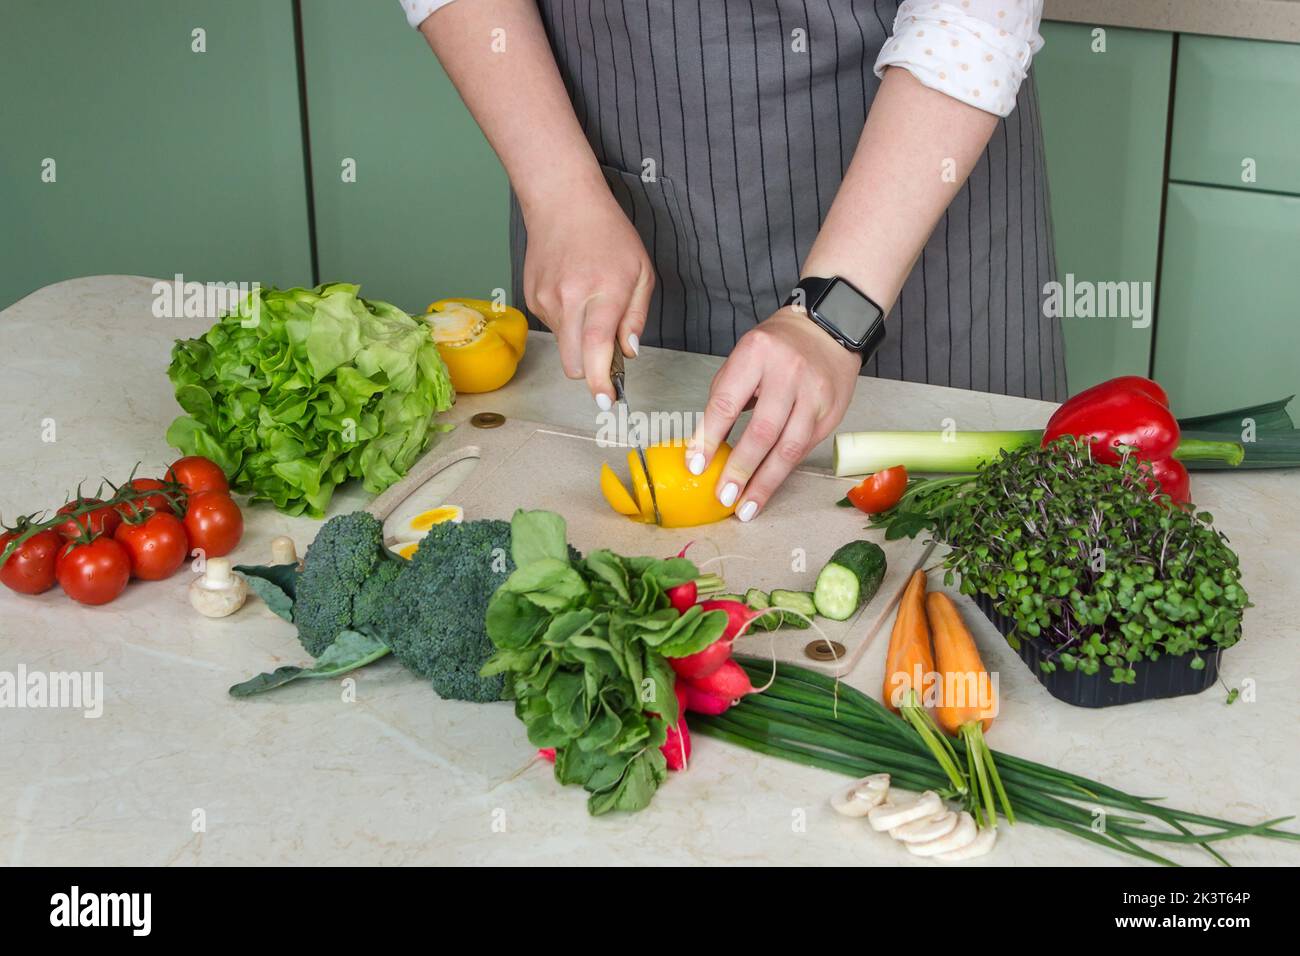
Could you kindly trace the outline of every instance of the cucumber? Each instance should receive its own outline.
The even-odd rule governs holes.
[[[719,594],[708,595],[704,600],[719,600],[732,601],[740,603],[745,603],[745,599],[741,595],[733,593],[717,593]]]
[[[750,588],[746,593],[744,601],[753,610],[766,610],[771,606],[769,596],[759,588]],[[750,626],[750,631],[766,631],[773,630],[781,626],[781,615],[769,614],[755,619]]]
[[[817,612],[828,619],[840,621],[849,619],[861,606],[875,595],[886,573],[887,563],[883,550],[873,542],[860,540],[848,543],[838,549],[819,573],[813,594]]]
[[[776,589],[769,594],[770,606],[793,610],[810,618],[814,616],[817,612],[814,596],[811,592]],[[782,625],[799,629],[806,629],[810,627],[810,622],[795,615],[786,615],[782,614]]]

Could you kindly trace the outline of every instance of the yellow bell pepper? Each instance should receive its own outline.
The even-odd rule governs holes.
[[[691,474],[686,465],[684,445],[678,444],[664,444],[646,447],[647,462],[663,527],[684,527],[715,522],[732,515],[736,506],[723,506],[713,491],[731,450],[729,444],[723,443],[719,447],[708,468],[699,476]],[[629,451],[628,458],[634,495],[629,493],[607,464],[602,466],[600,485],[607,502],[617,512],[647,523],[654,522],[653,504],[650,497],[650,485],[635,451]]]
[[[424,319],[430,324],[434,341],[449,372],[452,385],[458,393],[482,393],[500,388],[512,378],[525,351],[527,336],[527,321],[519,310],[485,300],[469,299],[443,299],[431,304]]]

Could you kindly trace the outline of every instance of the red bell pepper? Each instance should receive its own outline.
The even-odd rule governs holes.
[[[1155,381],[1138,376],[1122,376],[1086,389],[1062,404],[1050,419],[1042,437],[1043,446],[1065,435],[1088,440],[1094,460],[1113,465],[1119,463],[1121,456],[1118,446],[1132,446],[1139,458],[1148,462],[1149,486],[1162,491],[1180,504],[1189,500],[1190,485],[1187,470],[1178,459],[1204,458],[1227,459],[1235,464],[1241,460],[1242,448],[1234,443],[1220,442],[1180,441],[1179,425],[1169,408],[1167,394]]]

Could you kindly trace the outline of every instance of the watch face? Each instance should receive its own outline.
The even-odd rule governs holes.
[[[831,323],[855,347],[863,346],[874,325],[881,317],[881,311],[871,301],[842,279],[837,279],[817,302],[816,312]]]

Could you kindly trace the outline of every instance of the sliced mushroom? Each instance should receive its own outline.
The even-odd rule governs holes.
[[[959,819],[957,814],[947,809],[938,814],[908,823],[890,830],[890,835],[895,839],[905,843],[922,843],[937,839],[948,834],[958,825]]]
[[[997,831],[996,827],[987,827],[980,830],[975,840],[959,849],[939,854],[936,859],[946,862],[958,862],[979,857],[989,852],[996,843]]]
[[[833,794],[830,801],[833,808],[842,815],[856,818],[866,816],[871,809],[878,806],[885,801],[889,790],[890,778],[888,774],[874,774],[858,781],[846,788]]]
[[[908,851],[915,855],[923,857],[934,857],[962,849],[975,841],[978,835],[978,829],[970,812],[962,811],[956,826],[946,835],[924,843],[906,843]]]
[[[873,830],[880,832],[889,831],[908,823],[936,815],[944,810],[942,799],[933,791],[925,791],[918,799],[904,802],[888,801],[868,811],[868,820]]]

